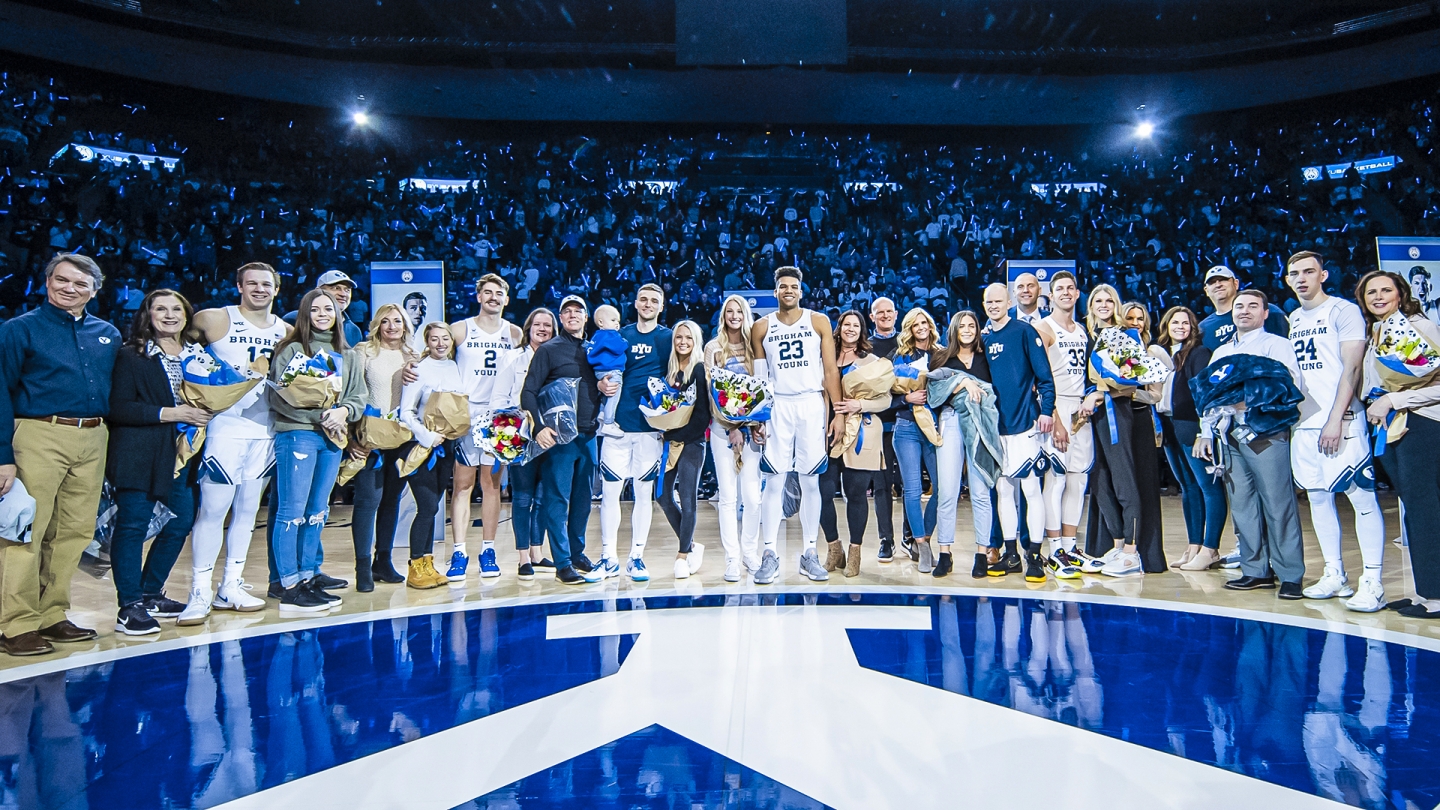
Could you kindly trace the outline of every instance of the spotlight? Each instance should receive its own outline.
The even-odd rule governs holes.
[[[351,118],[355,125],[360,126],[366,126],[369,122],[368,115],[362,111],[357,111],[352,114]]]
[[[1135,128],[1134,132],[1136,137],[1142,139],[1148,139],[1153,135],[1155,127],[1153,123],[1147,121],[1139,123]]]

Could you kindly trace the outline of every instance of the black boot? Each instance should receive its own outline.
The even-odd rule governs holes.
[[[364,593],[374,592],[374,581],[372,571],[372,559],[369,557],[358,557],[356,560],[356,566],[355,570],[356,578],[356,588],[357,592]]]
[[[377,549],[376,555],[371,567],[372,576],[374,581],[383,583],[396,584],[404,582],[406,578],[395,570],[391,561],[391,554],[389,549],[382,551]]]

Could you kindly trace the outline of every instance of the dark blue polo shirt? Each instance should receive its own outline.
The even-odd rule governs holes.
[[[0,379],[7,394],[0,397],[0,464],[15,464],[12,443],[15,417],[58,416],[80,418],[108,416],[112,372],[121,334],[112,324],[87,313],[79,320],[47,301],[37,308],[0,325]]]

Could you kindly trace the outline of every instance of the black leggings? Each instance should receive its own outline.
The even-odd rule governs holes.
[[[1097,408],[1092,421],[1096,454],[1089,480],[1092,496],[1092,510],[1087,532],[1086,553],[1099,556],[1109,551],[1117,538],[1137,547],[1144,572],[1157,573],[1167,570],[1161,540],[1158,451],[1154,442],[1154,425],[1149,406],[1118,397],[1114,402],[1118,443],[1110,444],[1109,424],[1104,406]]]
[[[405,458],[400,448],[373,452],[366,460],[366,467],[354,476],[354,507],[352,515],[352,540],[357,561],[370,560],[373,556],[389,560],[398,521],[399,503],[410,478],[401,479],[395,466],[397,460]],[[374,465],[377,453],[380,461],[379,467]]]
[[[851,544],[862,544],[868,521],[869,492],[873,487],[879,536],[883,539],[893,538],[893,514],[889,475],[886,470],[859,470],[846,468],[838,459],[832,458],[820,477],[821,505],[821,526],[827,542],[838,541],[837,515],[834,500],[839,487],[843,486],[847,502],[846,506],[847,520]]]
[[[422,464],[419,469],[403,480],[408,482],[416,502],[417,510],[415,518],[410,527],[410,559],[415,560],[432,553],[435,520],[442,491],[449,487],[453,461],[453,448],[450,442],[444,442],[445,456],[435,458],[435,465]],[[408,453],[413,444],[407,444],[402,449],[402,458]]]
[[[1440,461],[1436,460],[1435,448],[1440,445],[1440,423],[1412,412],[1407,415],[1407,434],[1378,458],[1397,487],[1405,508],[1404,520],[1416,591],[1423,599],[1440,599],[1440,540],[1435,533],[1435,527],[1440,524]]]
[[[679,540],[679,552],[688,554],[692,548],[696,520],[699,476],[705,460],[706,443],[703,439],[685,444],[679,454],[679,460],[664,476],[660,506],[669,523]],[[678,487],[679,503],[676,503],[676,491]]]

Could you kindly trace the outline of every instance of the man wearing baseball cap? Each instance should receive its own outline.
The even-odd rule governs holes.
[[[567,444],[558,444],[555,432],[548,427],[539,427],[533,438],[545,451],[539,458],[540,468],[542,524],[549,533],[556,570],[555,579],[564,584],[584,584],[583,574],[594,568],[584,552],[586,529],[591,509],[590,489],[595,463],[594,439],[597,428],[599,397],[596,376],[585,349],[584,342],[588,308],[584,300],[572,294],[563,299],[559,309],[559,328],[555,337],[536,348],[521,396],[521,405],[529,414],[534,426],[544,426],[539,394],[547,385],[561,379],[574,378],[579,382],[575,411],[578,436]]]
[[[364,340],[363,330],[349,319],[348,310],[356,284],[345,272],[333,269],[320,274],[315,288],[327,291],[336,301],[339,307],[347,346],[354,347]],[[298,312],[292,311],[283,316],[283,321],[294,326]]]
[[[1235,329],[1231,312],[1234,300],[1240,289],[1239,281],[1235,273],[1228,266],[1216,265],[1207,270],[1204,279],[1205,292],[1215,306],[1215,313],[1201,321],[1200,328],[1203,343],[1211,352],[1234,339]],[[1264,327],[1265,331],[1286,338],[1289,330],[1288,319],[1284,312],[1273,304],[1268,304],[1268,313]]]

